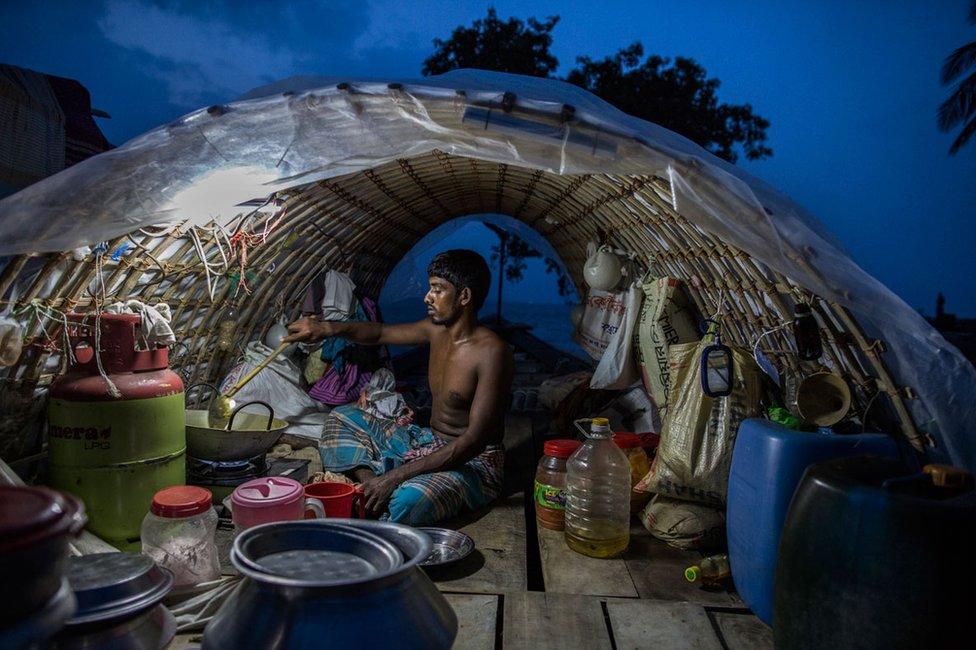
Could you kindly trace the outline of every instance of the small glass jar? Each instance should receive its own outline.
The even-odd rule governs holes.
[[[614,441],[627,457],[630,464],[631,480],[630,510],[632,514],[640,511],[650,498],[651,494],[634,490],[634,486],[646,476],[650,469],[649,457],[643,447],[643,441],[638,434],[626,432],[613,433]]]
[[[153,558],[155,562],[174,573],[174,590],[184,589],[219,578],[221,574],[220,565],[215,539],[218,517],[212,505],[212,496],[210,490],[194,486],[175,486],[158,491],[154,496],[150,511],[145,517],[141,526],[142,552]]]
[[[563,531],[565,526],[566,478],[566,461],[581,444],[580,440],[558,439],[545,442],[543,457],[539,460],[534,486],[534,500],[538,525],[552,530]]]

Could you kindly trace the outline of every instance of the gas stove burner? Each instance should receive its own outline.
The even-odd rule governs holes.
[[[231,480],[245,478],[253,478],[264,475],[267,471],[267,462],[264,454],[253,458],[236,461],[215,461],[188,457],[188,476],[191,480],[210,481]]]

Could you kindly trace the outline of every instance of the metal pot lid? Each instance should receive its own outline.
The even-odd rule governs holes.
[[[269,523],[245,530],[235,541],[230,560],[242,573],[256,580],[284,586],[305,587],[339,587],[369,582],[397,571],[403,564],[403,556],[393,543],[373,533],[330,523],[326,519]]]
[[[146,609],[156,604],[169,592],[173,582],[172,572],[159,566],[148,556],[132,553],[103,553],[68,558],[67,578],[78,601],[77,612],[66,625],[80,625],[123,617]]]

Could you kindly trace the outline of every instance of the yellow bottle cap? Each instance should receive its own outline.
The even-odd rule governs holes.
[[[687,568],[684,573],[686,580],[690,582],[694,582],[698,580],[701,570],[699,566],[695,565]]]
[[[591,424],[594,426],[609,426],[609,418],[597,417],[591,420]]]

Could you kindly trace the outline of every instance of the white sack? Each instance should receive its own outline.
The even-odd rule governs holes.
[[[637,282],[632,282],[623,297],[623,313],[617,329],[611,336],[590,382],[590,387],[596,389],[619,389],[626,388],[639,378],[636,362],[635,341],[635,330],[643,296],[642,292]]]
[[[293,362],[280,356],[260,372],[233,397],[239,405],[256,400],[264,401],[273,406],[275,417],[290,422],[284,432],[319,440],[322,428],[329,411],[327,407],[312,399],[301,386],[301,371]],[[253,340],[247,344],[243,361],[232,368],[219,387],[221,393],[226,392],[275,350]],[[244,408],[245,413],[266,414],[267,410],[258,404]]]

